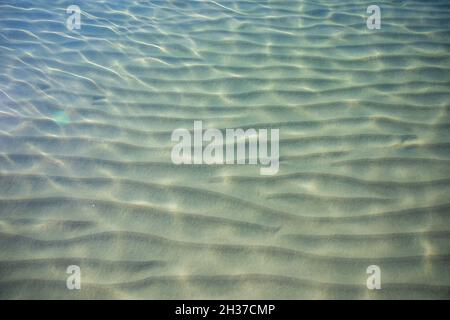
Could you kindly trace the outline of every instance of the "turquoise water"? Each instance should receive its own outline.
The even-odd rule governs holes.
[[[265,0],[77,1],[82,12],[80,29],[66,29],[68,1],[24,1],[0,0],[0,297],[6,299],[28,298],[247,299],[333,299],[450,298],[450,118],[450,1],[275,1]],[[194,120],[201,120],[207,128],[276,128],[280,130],[280,171],[274,176],[261,176],[256,165],[176,165],[171,162],[171,132],[178,127],[192,130]],[[369,30],[366,25],[368,5],[381,6],[381,30]],[[381,290],[368,290],[366,268],[375,264],[381,269]],[[66,289],[67,266],[81,267],[81,290]]]

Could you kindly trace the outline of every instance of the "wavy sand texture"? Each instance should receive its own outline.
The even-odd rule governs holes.
[[[0,4],[0,277],[0,298],[138,298],[265,298],[304,299],[450,298],[450,27],[450,3],[446,1],[376,1],[382,10],[382,29],[368,31],[366,23],[368,1],[220,0],[82,1],[81,30],[68,31],[65,24],[70,1],[2,0]],[[192,128],[194,120],[202,120],[206,128],[280,128],[280,172],[274,176],[259,176],[259,166],[172,165],[170,133],[177,128]],[[371,291],[366,288],[366,268],[374,263],[382,269],[382,290]],[[82,290],[66,290],[67,265],[80,265],[82,272]]]

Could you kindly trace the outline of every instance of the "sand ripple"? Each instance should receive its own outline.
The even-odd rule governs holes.
[[[0,299],[28,298],[306,298],[450,298],[450,202],[450,109],[449,4],[445,1],[382,1],[382,30],[367,31],[365,19],[368,1],[269,1],[243,0],[197,1],[175,0],[83,2],[82,29],[69,32],[65,27],[67,1],[7,0],[0,2],[0,274]],[[261,177],[257,166],[176,166],[170,162],[171,130],[182,127],[191,129],[194,119],[214,128],[280,128],[280,171],[277,176]],[[366,287],[366,268],[374,263],[382,269],[382,291],[369,291]],[[73,264],[82,268],[82,291],[66,290],[66,267]]]

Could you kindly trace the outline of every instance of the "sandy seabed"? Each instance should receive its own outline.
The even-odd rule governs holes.
[[[382,8],[381,30],[369,30],[366,25],[368,1],[171,0],[133,1],[82,1],[81,29],[69,31],[66,27],[68,1],[24,1],[0,0],[0,299],[88,298],[147,299],[331,299],[450,298],[450,85],[450,1],[375,1]],[[195,119],[212,128],[276,128],[280,130],[280,171],[274,176],[260,176],[258,165],[176,165],[171,162],[171,132],[177,128],[192,128]],[[381,267],[382,290],[368,290],[366,268],[372,264]],[[81,267],[82,290],[66,289],[67,266]]]

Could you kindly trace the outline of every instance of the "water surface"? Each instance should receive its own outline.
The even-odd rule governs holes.
[[[0,297],[6,299],[30,298],[265,299],[329,299],[450,298],[450,125],[449,121],[450,75],[450,3],[446,1],[376,1],[382,11],[381,30],[369,30],[366,25],[368,1],[173,0],[131,1],[79,1],[82,29],[70,31],[66,28],[66,9],[72,1],[0,0]],[[259,165],[173,165],[170,156],[172,131],[177,128],[192,129],[194,120],[201,120],[208,128],[280,128],[280,171],[275,176],[259,176]],[[66,267],[77,264],[82,270],[82,290],[66,289]],[[368,290],[366,268],[372,264],[382,268],[382,290]]]

